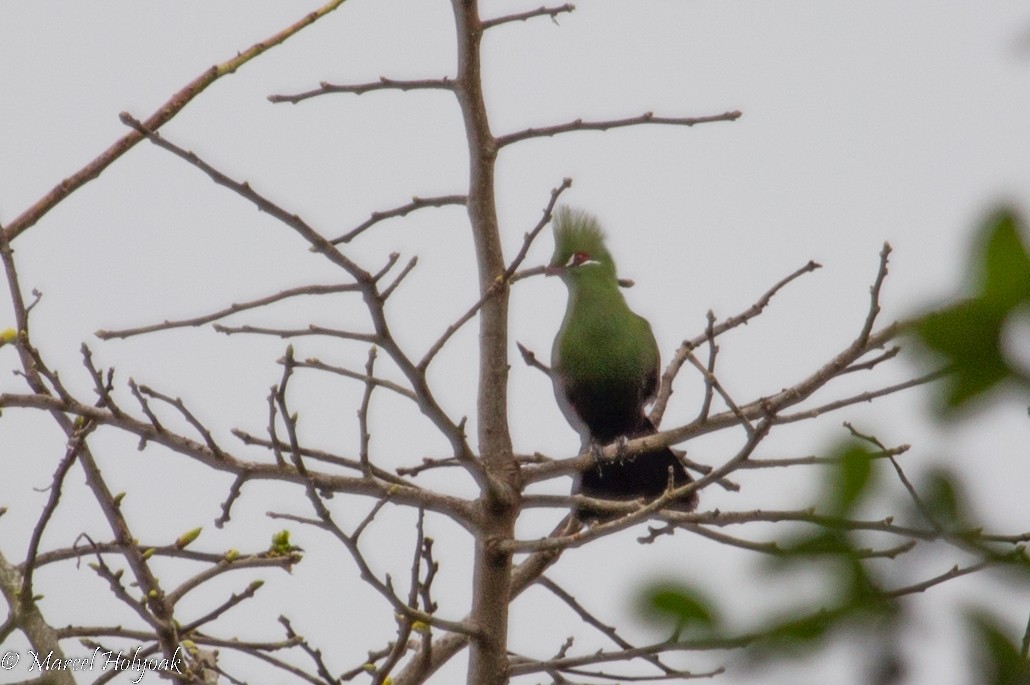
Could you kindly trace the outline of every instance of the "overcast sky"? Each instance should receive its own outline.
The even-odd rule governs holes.
[[[848,344],[861,326],[884,240],[894,248],[881,321],[904,318],[960,292],[976,224],[999,201],[1030,211],[1030,6],[1015,2],[702,2],[585,0],[573,14],[509,25],[487,34],[484,58],[488,107],[495,134],[577,119],[609,119],[636,115],[705,116],[740,109],[740,120],[688,128],[655,126],[530,141],[504,150],[498,164],[498,208],[506,248],[511,256],[564,176],[575,182],[563,199],[601,217],[633,307],[651,321],[666,359],[682,339],[701,333],[709,308],[722,317],[740,312],[778,280],[813,258],[825,267],[788,288],[762,317],[722,342],[720,379],[735,396],[749,400],[795,383]],[[23,287],[44,292],[33,318],[35,338],[72,388],[88,391],[77,350],[88,341],[101,363],[188,401],[227,443],[233,426],[262,433],[268,387],[279,379],[283,341],[220,336],[204,328],[104,344],[92,332],[199,314],[287,287],[339,278],[294,233],[169,154],[143,143],[16,240]],[[460,116],[451,95],[440,91],[323,96],[294,106],[265,99],[334,83],[453,75],[454,43],[450,5],[442,0],[350,0],[341,10],[214,85],[161,132],[334,236],[411,197],[465,193],[467,162]],[[125,133],[119,111],[144,118],[204,69],[277,32],[315,6],[311,1],[140,2],[0,3],[0,223],[5,224]],[[915,391],[773,435],[760,456],[798,456],[826,449],[845,434],[840,421],[850,420],[890,444],[912,443],[905,463],[916,475],[943,464],[961,474],[988,525],[1005,534],[1028,529],[1029,435],[1025,398],[987,407],[956,425],[932,420],[928,393]],[[463,208],[446,206],[385,223],[346,249],[373,271],[394,251],[420,264],[390,305],[399,339],[416,357],[476,299],[471,245]],[[628,622],[635,588],[652,575],[682,575],[746,614],[762,579],[742,554],[680,535],[646,548],[628,531],[570,555],[553,573],[599,607]],[[126,460],[148,459],[144,472],[125,470],[163,485],[130,509],[160,539],[203,524],[212,546],[262,546],[283,523],[265,518],[266,510],[305,512],[303,503],[271,489],[248,492],[231,529],[217,533],[211,525],[229,481],[199,482],[196,511],[184,513],[181,483],[205,474],[175,457],[136,455],[134,441],[106,435],[112,471]],[[515,339],[546,357],[565,305],[565,289],[551,280],[531,279],[513,292],[511,424],[517,451],[570,457],[579,443],[554,406],[548,380],[517,359]],[[17,560],[44,494],[63,440],[43,418],[6,411],[0,426],[0,504],[12,508],[0,523],[0,549]],[[956,582],[918,599],[911,682],[963,682],[949,670],[964,661],[952,610],[981,593],[1021,632],[1030,601],[1003,601],[1010,588],[991,577]],[[339,668],[348,668],[388,639],[392,618],[339,553],[331,564],[294,571],[301,579],[343,587],[330,601],[348,636]],[[361,386],[308,376],[298,398],[311,444],[354,453]],[[373,418],[374,447],[387,467],[445,454],[446,443],[419,423],[411,408],[384,398]],[[430,370],[446,410],[475,419],[475,325],[465,328]],[[741,493],[705,492],[702,508],[802,507],[817,478],[761,474],[743,481]],[[303,302],[236,321],[287,326],[314,323],[368,330],[359,301],[339,298]],[[553,653],[576,620],[572,615],[541,626],[542,597],[529,596],[514,609],[514,650]],[[468,575],[457,527],[440,522],[432,534],[456,541],[442,573],[448,617],[459,618]],[[304,338],[297,353],[362,368],[367,350],[360,345]],[[79,489],[58,514],[69,539],[91,525],[106,537],[92,501]],[[696,414],[701,381],[684,373],[665,425],[678,425]],[[921,366],[909,356],[853,386],[869,390],[912,376]],[[832,654],[819,682],[862,683],[846,654]],[[71,609],[93,600],[52,590],[55,624],[85,620]],[[685,445],[697,461],[719,464],[739,439]],[[0,391],[21,390],[12,349],[0,350]],[[296,612],[321,628],[323,598],[297,598]],[[406,547],[373,552],[384,569],[409,564]],[[769,683],[776,676],[734,668],[723,683]],[[541,535],[557,518],[533,511],[520,534]],[[483,1],[488,16],[537,7],[539,3]],[[468,496],[471,483],[450,473],[427,481]],[[546,232],[532,249],[527,266],[546,261],[552,244]],[[294,530],[306,549],[327,542],[312,531]],[[1,300],[0,330],[14,323],[10,303]],[[942,557],[925,575],[945,571],[953,561]],[[399,514],[382,527],[411,525]]]

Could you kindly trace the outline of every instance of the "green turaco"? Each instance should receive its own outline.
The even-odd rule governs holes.
[[[604,245],[604,234],[596,218],[587,213],[561,206],[554,215],[555,251],[545,273],[560,276],[568,288],[568,306],[552,350],[552,380],[557,401],[565,417],[581,436],[583,448],[595,450],[607,443],[651,434],[657,431],[644,409],[657,393],[660,363],[658,347],[649,323],[629,308],[619,288],[614,261]],[[665,492],[672,476],[673,485],[680,486],[692,480],[671,449],[663,448],[613,461],[603,461],[578,474],[573,492],[593,498],[615,500],[652,500]],[[586,521],[606,520],[613,515],[591,508],[579,508],[579,516]],[[676,510],[691,510],[698,504],[695,492],[672,504]]]

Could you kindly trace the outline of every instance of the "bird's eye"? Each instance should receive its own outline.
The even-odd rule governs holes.
[[[573,267],[580,266],[591,260],[588,253],[580,251],[581,252],[576,252],[571,255],[565,266],[568,267]]]

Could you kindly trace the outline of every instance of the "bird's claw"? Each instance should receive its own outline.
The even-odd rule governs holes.
[[[616,459],[620,461],[624,460],[627,455],[629,439],[625,435],[619,436],[615,442],[617,451]]]
[[[596,463],[600,464],[608,461],[617,462],[623,462],[627,457],[629,437],[623,436],[619,436],[610,444],[615,446],[616,450],[615,458],[610,459],[604,456],[604,449],[606,445],[592,439],[589,443],[588,448]]]

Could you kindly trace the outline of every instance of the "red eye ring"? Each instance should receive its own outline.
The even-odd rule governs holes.
[[[573,253],[566,264],[566,266],[572,267],[579,266],[589,261],[590,261],[590,256],[587,252],[579,251]]]

